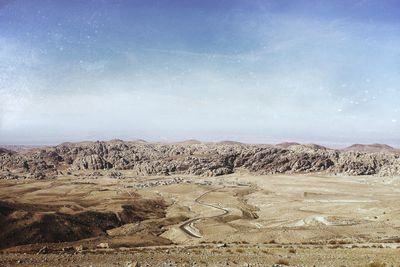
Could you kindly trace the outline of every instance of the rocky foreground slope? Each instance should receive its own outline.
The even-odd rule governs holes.
[[[283,173],[298,173],[321,172],[336,174],[359,175],[376,175],[385,176],[400,175],[400,154],[397,150],[375,149],[371,152],[367,149],[361,150],[357,149],[335,150],[316,145],[301,145],[294,143],[289,143],[278,145],[249,145],[233,142],[214,143],[210,144],[195,142],[172,144],[165,144],[114,140],[105,142],[64,143],[54,147],[38,148],[28,150],[14,151],[2,148],[0,150],[0,177],[4,179],[29,178],[45,178],[70,171],[85,170],[131,170],[140,175],[157,175],[184,174],[208,176],[215,176],[233,173],[239,169],[244,169],[254,173],[264,174]]]

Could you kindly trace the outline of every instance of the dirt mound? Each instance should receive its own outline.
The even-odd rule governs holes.
[[[144,199],[144,200],[133,202],[133,204],[122,205],[123,212],[118,213],[122,224],[124,224],[141,221],[149,219],[163,218],[166,214],[165,210],[167,206],[163,200],[156,200]]]
[[[106,231],[111,229],[116,228],[128,223],[139,222],[148,219],[161,218],[165,216],[166,204],[161,200],[139,200],[132,203],[134,204],[127,204],[122,206],[122,211],[118,213],[112,212],[87,211],[71,214],[58,212],[59,207],[55,206],[35,205],[0,201],[0,233],[0,248],[5,248],[19,245],[39,243],[54,243],[75,241],[91,237],[106,235]]]
[[[138,223],[131,223],[125,224],[120,227],[106,231],[109,236],[127,236],[140,233],[145,234],[161,235],[164,232],[163,227],[183,222],[189,219],[188,217],[180,215],[182,216],[170,217],[171,218],[152,219],[148,220]]]

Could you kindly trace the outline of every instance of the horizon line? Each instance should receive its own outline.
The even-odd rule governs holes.
[[[130,139],[113,138],[111,139],[97,139],[83,139],[79,141],[64,141],[60,142],[38,143],[0,143],[0,147],[6,148],[12,146],[27,147],[34,148],[47,147],[51,147],[61,145],[66,143],[70,143],[75,144],[89,142],[110,142],[114,141],[129,142],[142,142],[152,144],[164,144],[168,145],[177,144],[181,144],[187,142],[197,142],[201,144],[218,144],[222,143],[227,142],[237,143],[245,145],[271,145],[275,146],[284,144],[305,145],[316,145],[332,149],[343,149],[348,148],[352,146],[358,145],[367,146],[374,146],[379,145],[384,146],[388,146],[394,149],[400,149],[400,146],[387,143],[373,142],[364,143],[364,142],[357,143],[345,142],[311,142],[293,141],[295,140],[280,142],[252,142],[232,140],[227,139],[223,140],[202,141],[198,139],[192,138],[180,140],[147,140],[142,138]]]

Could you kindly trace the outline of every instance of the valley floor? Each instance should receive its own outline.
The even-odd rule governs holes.
[[[14,227],[16,231],[24,231],[33,240],[42,240],[31,244],[24,243],[24,235],[18,240],[10,240],[10,236],[0,234],[1,242],[0,266],[53,266],[57,263],[62,266],[135,266],[136,262],[143,266],[219,266],[223,265],[244,266],[270,266],[274,264],[296,266],[369,266],[400,266],[400,209],[398,203],[400,192],[400,177],[387,177],[363,176],[353,177],[314,175],[277,175],[261,176],[244,173],[215,177],[176,176],[158,177],[137,177],[125,171],[122,179],[109,177],[106,171],[99,177],[83,172],[41,181],[34,180],[0,181],[1,226],[6,233],[6,227]],[[48,222],[49,213],[57,224],[46,233],[46,227],[39,225]],[[56,239],[72,233],[78,238],[72,240]],[[139,217],[131,212],[140,209]],[[128,219],[133,221],[129,223],[121,223]],[[33,228],[36,232],[37,236],[32,235]],[[97,226],[96,231],[88,229]],[[86,228],[80,229],[82,223]]]

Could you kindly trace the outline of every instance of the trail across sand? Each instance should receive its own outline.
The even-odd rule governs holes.
[[[208,194],[224,188],[225,187],[220,187],[222,188],[217,188],[206,192],[202,194],[202,195],[195,199],[195,202],[201,205],[224,211],[222,212],[224,213],[216,215],[207,217],[202,217],[191,219],[187,221],[180,226],[180,229],[187,234],[193,237],[198,238],[202,238],[202,236],[199,230],[195,227],[195,223],[200,220],[205,219],[214,218],[226,215],[230,213],[230,211],[226,208],[212,204],[203,202],[200,200]]]

